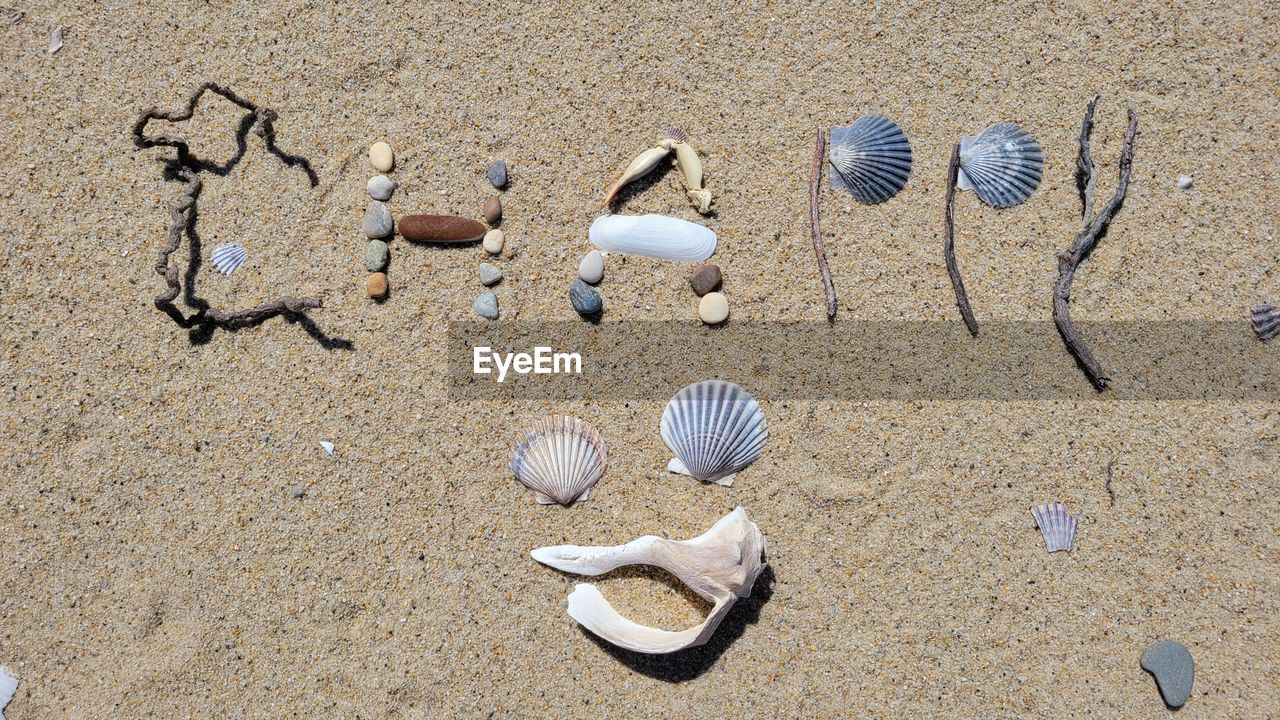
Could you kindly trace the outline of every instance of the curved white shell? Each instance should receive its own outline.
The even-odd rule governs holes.
[[[606,462],[606,447],[595,428],[586,422],[567,416],[554,416],[541,419],[514,448],[510,467],[517,480],[533,491],[538,503],[569,505],[579,500],[584,500],[603,474]]]
[[[1269,304],[1265,304],[1252,309],[1251,322],[1255,333],[1260,340],[1265,341],[1270,340],[1280,333],[1280,310]]]
[[[905,186],[912,167],[912,152],[905,134],[899,126],[888,118],[877,115],[864,115],[849,126],[832,128],[828,161],[832,168],[828,175],[831,188],[845,188],[862,204],[874,204],[884,202],[896,195]]]
[[[0,667],[0,720],[4,720],[3,709],[13,697],[19,684],[18,680],[12,676],[4,669]]]
[[[536,561],[565,572],[596,576],[627,565],[654,565],[672,573],[700,596],[715,604],[703,623],[686,630],[675,632],[639,625],[619,615],[593,584],[579,583],[568,597],[568,614],[591,632],[613,644],[638,652],[652,654],[668,653],[706,643],[739,598],[749,596],[756,579],[765,566],[765,539],[756,525],[748,519],[744,508],[738,506],[705,533],[691,540],[675,541],[647,535],[624,545],[611,547],[555,546],[535,549],[530,554]]]
[[[692,384],[679,391],[666,406],[660,425],[661,436],[675,456],[668,465],[669,471],[690,475],[700,480],[730,486],[735,474],[759,458],[768,437],[768,426],[760,406],[750,394],[731,382],[712,380]]]
[[[1058,503],[1039,505],[1031,510],[1042,533],[1049,553],[1062,550],[1071,551],[1076,533],[1077,520],[1068,513],[1065,505]]]
[[[1043,152],[1034,137],[1016,125],[1007,123],[997,123],[986,128],[975,138],[962,138],[961,143],[957,188],[972,189],[982,201],[996,208],[1010,207],[1025,201],[1040,184],[1043,166]]]
[[[247,257],[247,252],[244,247],[236,243],[223,243],[214,248],[211,255],[212,264],[217,271],[226,275],[234,273],[245,261]]]
[[[717,243],[717,236],[712,230],[700,225],[669,216],[650,214],[641,216],[607,215],[597,218],[590,227],[589,236],[592,243],[606,251],[641,255],[661,259],[688,262],[704,260],[714,253]]]

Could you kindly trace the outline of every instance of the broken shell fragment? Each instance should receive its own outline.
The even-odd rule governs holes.
[[[640,216],[608,215],[596,218],[589,231],[590,241],[603,250],[685,262],[705,260],[714,253],[717,242],[717,235],[706,227],[670,216],[651,214]]]
[[[831,188],[844,188],[862,204],[877,204],[889,200],[904,188],[912,168],[912,151],[905,134],[895,122],[880,115],[864,115],[848,126],[832,128],[828,161],[831,166],[829,181]]]
[[[466,243],[481,240],[487,232],[484,225],[474,220],[455,216],[429,215],[409,215],[401,218],[399,225],[400,234],[407,240],[416,242],[437,243]]]
[[[642,177],[650,172],[657,166],[659,162],[670,154],[672,142],[668,140],[663,144],[645,151],[633,159],[616,182],[609,188],[603,204],[607,206],[611,204],[622,187]]]
[[[984,203],[997,208],[1011,207],[1025,201],[1039,185],[1043,167],[1043,154],[1040,146],[1034,137],[1016,125],[1008,123],[997,123],[986,128],[975,138],[961,138],[957,187],[962,190],[972,189]]]
[[[676,158],[676,166],[682,173],[688,195],[699,213],[705,215],[710,212],[712,197],[710,191],[705,189],[703,183],[703,167],[697,151],[688,143],[687,139],[677,140],[673,148]],[[674,130],[679,131],[681,138],[685,137],[683,131]]]
[[[565,572],[595,576],[629,565],[652,565],[668,571],[713,605],[706,619],[697,626],[676,632],[640,625],[619,615],[593,584],[579,583],[568,597],[568,614],[589,631],[615,645],[640,653],[663,654],[705,644],[739,598],[749,596],[757,578],[765,566],[765,539],[756,524],[750,521],[744,508],[737,507],[700,536],[685,541],[674,541],[654,536],[644,536],[623,545],[612,547],[590,547],[567,545],[538,548],[530,553],[536,561]]]
[[[555,416],[542,419],[529,430],[513,450],[510,467],[517,480],[532,490],[538,503],[568,505],[587,498],[589,492],[603,474],[607,455],[606,447],[595,428],[582,420],[567,416]]]
[[[692,384],[680,390],[668,403],[660,423],[660,434],[675,456],[668,464],[668,471],[692,476],[701,481],[731,486],[736,473],[747,467],[761,456],[769,434],[768,426],[760,406],[750,394],[736,384],[719,380],[711,380]]]
[[[1076,533],[1077,522],[1075,518],[1068,513],[1065,505],[1058,503],[1039,505],[1031,510],[1043,536],[1048,552],[1065,551],[1071,551]]]
[[[0,720],[4,720],[3,710],[16,692],[19,682],[16,678],[9,674],[4,668],[0,667]]]
[[[1280,333],[1280,311],[1274,305],[1265,304],[1252,309],[1251,322],[1253,329],[1259,340],[1264,341],[1270,340]]]

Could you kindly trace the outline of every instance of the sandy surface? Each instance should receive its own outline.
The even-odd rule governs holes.
[[[704,487],[665,473],[658,400],[452,402],[446,393],[447,323],[470,318],[482,250],[392,246],[392,297],[381,306],[365,299],[360,220],[369,142],[385,138],[399,153],[393,211],[478,214],[491,158],[511,163],[501,301],[507,319],[571,319],[565,297],[603,187],[663,126],[683,124],[704,154],[735,320],[821,319],[824,305],[809,245],[805,195],[813,129],[883,111],[905,127],[917,158],[909,186],[893,201],[870,209],[824,191],[824,216],[845,318],[957,320],[940,250],[942,181],[951,142],[996,120],[1017,121],[1041,139],[1047,157],[1043,185],[1026,205],[997,214],[966,193],[957,204],[960,256],[981,319],[1047,320],[1056,258],[1078,224],[1074,140],[1087,98],[1102,92],[1095,142],[1103,194],[1111,190],[1127,104],[1142,117],[1132,191],[1115,225],[1076,281],[1078,318],[1236,321],[1252,303],[1280,296],[1275,196],[1280,174],[1280,23],[1274,3],[985,3],[933,5],[705,3],[627,14],[618,5],[581,2],[391,4],[376,10],[313,3],[8,3],[28,12],[18,26],[0,25],[0,328],[5,411],[0,422],[0,662],[22,681],[7,718],[278,717],[1167,717],[1138,654],[1156,638],[1180,639],[1197,660],[1195,693],[1178,718],[1280,718],[1280,418],[1274,404],[1100,401],[1077,372],[1074,396],[1041,402],[769,400],[770,447],[732,488]],[[563,614],[574,579],[535,564],[526,552],[547,543],[619,543],[644,533],[691,536],[740,503],[768,536],[771,571],[705,649],[667,660],[630,657],[594,642]],[[279,112],[279,144],[315,165],[318,189],[265,153],[256,135],[228,177],[207,176],[198,228],[205,248],[232,239],[248,246],[251,263],[231,280],[200,271],[199,293],[216,306],[244,306],[285,293],[322,295],[316,331],[351,343],[336,349],[281,318],[235,332],[190,335],[151,305],[163,284],[152,268],[179,185],[160,176],[167,149],[134,150],[128,130],[143,106],[175,110],[202,80],[216,80]],[[609,474],[589,501],[572,509],[536,507],[505,471],[507,442],[543,412],[577,412],[600,427],[611,447]],[[605,270],[609,323],[693,318],[685,267],[634,258]],[[624,572],[602,583],[622,610],[669,628],[693,623],[701,606],[654,575]],[[1027,508],[1051,498],[1067,502],[1082,519],[1077,551],[1047,556]],[[180,130],[204,158],[232,158],[235,108],[213,101]],[[697,219],[670,172],[623,207]],[[67,46],[47,55],[47,33],[64,25]],[[1111,463],[1114,505],[1103,487]]]

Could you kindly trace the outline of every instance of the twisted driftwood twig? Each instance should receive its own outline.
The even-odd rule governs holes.
[[[976,337],[979,332],[978,324],[972,310],[962,278],[955,258],[954,243],[954,227],[953,210],[959,167],[960,144],[954,145],[948,167],[945,201],[945,231],[944,256],[947,268],[956,297],[957,304],[965,324],[971,335]]]
[[[837,311],[837,297],[826,255],[819,224],[819,190],[825,146],[825,136],[822,127],[816,130],[816,141],[810,178],[809,191],[811,229],[812,241],[822,277],[826,299],[828,320],[833,321]]]

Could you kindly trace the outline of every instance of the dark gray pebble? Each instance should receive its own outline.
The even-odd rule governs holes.
[[[501,189],[507,185],[508,181],[507,167],[504,160],[499,160],[492,163],[488,168],[487,173],[489,181],[494,188]]]
[[[599,293],[580,279],[574,282],[569,293],[569,298],[573,309],[581,315],[588,316],[599,313],[602,307],[602,299]]]
[[[1160,693],[1166,705],[1172,708],[1179,708],[1187,702],[1191,694],[1194,677],[1194,662],[1188,649],[1180,643],[1170,640],[1162,640],[1151,645],[1142,655],[1140,661],[1141,667],[1153,675]]]

